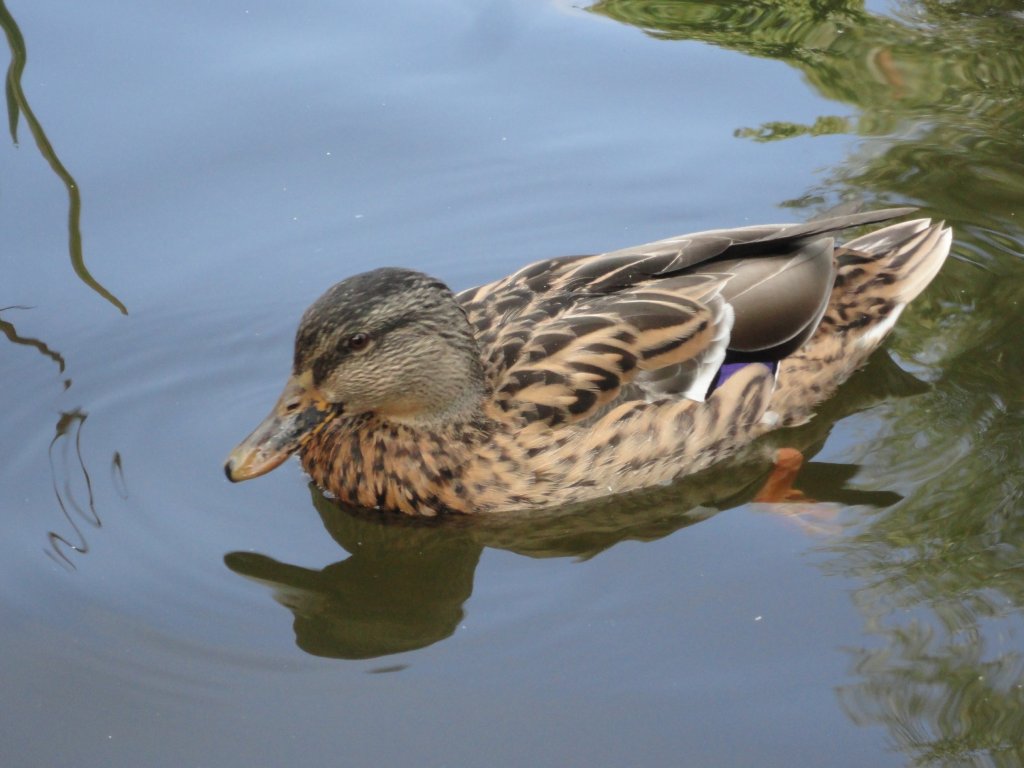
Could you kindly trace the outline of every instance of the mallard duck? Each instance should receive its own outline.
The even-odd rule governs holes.
[[[891,225],[836,247],[832,236],[840,230],[904,216],[914,209],[898,208],[792,224],[754,226],[689,234],[599,255],[555,258],[534,263],[501,280],[456,294],[437,279],[409,269],[384,268],[349,277],[330,288],[304,312],[297,332],[291,376],[270,415],[230,455],[225,468],[229,480],[240,481],[269,472],[297,450],[305,470],[320,487],[347,504],[427,517],[447,513],[499,513],[571,503],[668,482],[716,463],[770,429],[800,423],[861,364],[892,328],[904,307],[932,281],[950,250],[952,230],[925,218]]]

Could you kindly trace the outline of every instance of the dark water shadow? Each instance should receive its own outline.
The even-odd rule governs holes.
[[[24,119],[42,156],[66,188],[68,195],[68,249],[73,270],[80,280],[118,309],[122,314],[127,314],[127,309],[121,301],[94,278],[86,266],[83,253],[80,223],[81,213],[81,195],[78,184],[59,158],[28,102],[21,83],[21,77],[27,62],[27,47],[18,25],[2,0],[0,0],[0,25],[3,29],[11,52],[11,60],[5,80],[5,91],[10,135],[14,144],[18,145],[17,129],[20,117]]]
[[[561,509],[506,517],[415,520],[340,506],[311,486],[312,502],[327,532],[347,554],[347,558],[318,569],[295,566],[262,554],[231,552],[224,557],[230,570],[271,587],[275,599],[291,611],[297,646],[313,655],[344,659],[372,658],[426,647],[452,635],[464,616],[464,605],[472,592],[475,570],[485,546],[536,558],[569,557],[584,561],[623,541],[654,541],[750,501],[770,471],[773,447],[781,444],[801,449],[809,458],[819,451],[836,421],[883,398],[916,395],[928,388],[895,365],[886,354],[877,354],[867,368],[848,382],[848,396],[827,408],[806,426],[777,433],[727,464],[668,486]],[[898,503],[902,496],[890,490],[864,490],[849,486],[859,467],[810,461],[801,471],[800,486],[820,504],[889,506]]]

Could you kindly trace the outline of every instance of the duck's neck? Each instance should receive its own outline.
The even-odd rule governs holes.
[[[337,417],[308,443],[302,453],[303,466],[318,485],[348,503],[365,507],[378,507],[415,515],[434,515],[445,511],[474,512],[466,487],[466,474],[494,433],[497,425],[484,413],[488,390],[476,340],[460,309],[457,320],[434,332],[446,342],[430,366],[412,371],[401,391],[371,412]]]
[[[441,422],[413,420],[402,422],[371,414],[339,419],[326,427],[302,451],[302,465],[315,482],[344,502],[361,507],[386,509],[412,515],[431,516],[449,511],[474,512],[464,482],[469,468],[481,447],[487,442],[493,430],[493,424],[482,416],[478,402],[464,407],[462,413],[466,418]]]

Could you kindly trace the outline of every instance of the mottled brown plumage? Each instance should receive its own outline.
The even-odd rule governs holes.
[[[892,327],[904,307],[933,279],[949,251],[952,231],[924,219],[892,225],[834,248],[832,235],[839,230],[902,216],[912,209],[895,209],[789,225],[773,225],[698,233],[596,256],[553,259],[535,263],[504,279],[454,295],[438,280],[410,270],[380,269],[339,282],[306,310],[297,333],[292,377],[271,415],[233,452],[226,467],[229,478],[239,481],[269,471],[297,449],[314,482],[347,503],[417,515],[499,512],[563,504],[663,483],[713,464],[774,426],[798,424],[864,361]]]

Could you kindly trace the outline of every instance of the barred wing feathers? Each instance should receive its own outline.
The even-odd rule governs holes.
[[[635,381],[645,394],[680,394],[696,384],[702,395],[724,355],[732,320],[731,309],[719,295],[726,277],[694,275],[663,280],[606,296],[590,296],[568,302],[565,312],[512,333],[520,344],[515,360],[495,381],[494,404],[504,412],[515,412],[527,421],[542,421],[552,425],[582,420],[616,399],[624,385]]]

